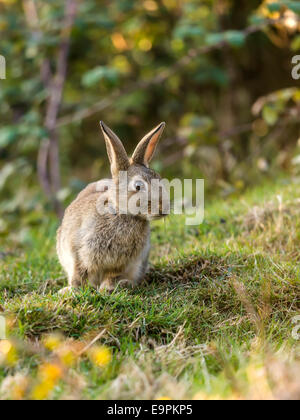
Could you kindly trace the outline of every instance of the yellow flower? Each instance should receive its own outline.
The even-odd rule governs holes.
[[[71,348],[67,346],[62,346],[64,347],[59,348],[57,352],[58,355],[62,364],[66,366],[71,366],[75,363],[76,359],[76,357],[74,353]]]
[[[7,355],[11,349],[12,348],[12,344],[7,340],[2,340],[4,341],[0,341],[0,353],[4,354],[2,355]]]
[[[58,348],[61,344],[61,336],[57,334],[53,334],[46,336],[44,339],[44,345],[48,350],[53,351]]]
[[[49,381],[45,381],[45,382],[40,383],[34,387],[33,392],[32,390],[31,398],[34,400],[44,400],[48,397],[50,393],[53,389],[55,385],[53,382]]]
[[[28,384],[28,382],[27,380],[23,380],[25,381],[21,384],[18,384],[14,386],[12,390],[12,394],[13,400],[21,400],[24,398]]]
[[[9,340],[2,340],[4,341],[0,341],[0,362],[2,361],[6,362],[9,366],[13,366],[16,364],[17,360],[17,353],[16,349],[13,345]]]
[[[162,397],[158,397],[157,400],[163,400],[161,401],[166,400],[171,400],[173,399],[168,396],[160,396]]]
[[[55,364],[46,363],[42,365],[39,371],[39,375],[38,375],[40,379],[37,385],[33,389],[31,394],[31,398],[35,400],[43,400],[47,399],[50,393],[51,393],[58,381],[62,376],[62,371],[61,367]]]
[[[45,363],[45,364],[41,366],[39,374],[39,376],[43,379],[41,380],[48,381],[56,382],[61,378],[62,374],[62,370],[59,366],[55,364]]]
[[[89,352],[89,356],[91,360],[96,366],[100,367],[104,367],[110,363],[112,359],[112,355],[110,349],[106,347],[102,346],[100,347],[96,347],[92,348]]]

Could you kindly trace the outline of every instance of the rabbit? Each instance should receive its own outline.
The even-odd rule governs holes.
[[[68,287],[61,290],[62,294],[73,291],[88,282],[99,291],[104,290],[111,292],[119,285],[134,287],[142,280],[147,270],[150,247],[150,221],[164,217],[168,214],[168,210],[163,211],[161,201],[163,195],[159,194],[159,204],[156,213],[150,212],[151,201],[150,184],[153,179],[160,181],[162,177],[148,167],[154,153],[166,123],[161,123],[144,137],[138,144],[131,158],[129,158],[121,141],[101,120],[100,124],[104,137],[110,164],[112,179],[106,179],[89,184],[77,197],[66,210],[60,227],[57,232],[57,251],[60,263],[68,275]],[[119,205],[116,196],[128,195],[126,202],[142,191],[146,191],[146,212],[137,212],[124,214]],[[126,172],[128,183],[125,188],[120,186],[119,174]],[[104,207],[110,202],[110,211],[99,211],[99,202],[104,203]]]

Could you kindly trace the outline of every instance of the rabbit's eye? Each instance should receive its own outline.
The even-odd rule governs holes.
[[[134,185],[135,186],[135,190],[137,191],[141,191],[141,190],[145,189],[145,184],[141,181],[136,181]]]

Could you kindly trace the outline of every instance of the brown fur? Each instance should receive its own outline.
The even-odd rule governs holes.
[[[97,187],[97,183],[92,183],[83,190],[66,210],[62,223],[57,233],[57,251],[59,259],[68,276],[69,288],[81,286],[88,280],[92,286],[111,290],[115,288],[118,283],[123,283],[134,286],[142,279],[147,269],[150,244],[150,233],[149,220],[145,215],[137,216],[126,214],[99,214],[97,210],[97,201],[104,196],[110,197],[110,189],[101,191]],[[111,165],[111,169],[114,181],[118,188],[116,175],[127,166],[129,179],[137,176],[149,183],[154,178],[159,178],[159,175],[141,163],[134,162],[124,157],[124,148],[117,136],[102,123],[102,128],[105,138]],[[156,138],[153,140],[150,132],[148,156],[152,157],[153,143],[158,141],[157,132],[160,135],[164,126],[159,129],[152,130]],[[148,152],[143,140],[143,148],[145,156]],[[150,161],[145,162],[145,157],[140,157],[146,164]]]

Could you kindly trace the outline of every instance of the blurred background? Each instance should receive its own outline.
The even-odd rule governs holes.
[[[252,185],[288,172],[291,180],[297,181],[300,167],[300,81],[292,78],[292,59],[300,50],[300,1],[222,0],[38,0],[0,0],[0,54],[6,58],[6,79],[0,81],[0,238],[10,238],[16,245],[26,241],[27,227],[43,223],[48,215],[61,215],[64,208],[87,183],[108,175],[109,166],[103,139],[99,129],[99,119],[103,120],[120,136],[129,154],[141,137],[161,121],[166,121],[167,127],[153,165],[164,177],[205,178],[207,198],[237,194]]]

